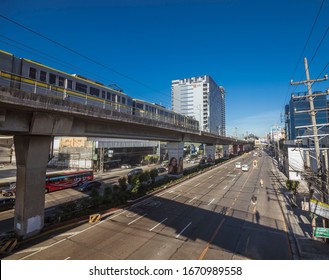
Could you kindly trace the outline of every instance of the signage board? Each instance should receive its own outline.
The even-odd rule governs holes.
[[[329,238],[329,228],[325,228],[317,227],[315,228],[314,229],[314,236],[317,237]]]
[[[310,211],[322,217],[329,219],[329,205],[323,202],[317,201],[319,200],[311,199],[310,202]]]

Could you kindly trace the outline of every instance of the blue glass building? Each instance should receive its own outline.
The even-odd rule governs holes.
[[[285,106],[285,121],[286,135],[287,139],[291,140],[295,140],[299,136],[303,136],[307,128],[298,128],[298,126],[311,126],[312,124],[309,112],[301,113],[299,112],[304,111],[310,110],[309,100],[305,96],[308,94],[304,92],[305,93],[297,93],[292,94],[289,104]],[[322,95],[320,96],[315,96],[313,100],[314,104],[314,108],[316,113],[316,124],[328,124],[328,110],[318,110],[321,109],[327,109],[327,95]],[[316,92],[313,94],[320,93],[321,92]],[[312,127],[308,128],[312,129]]]

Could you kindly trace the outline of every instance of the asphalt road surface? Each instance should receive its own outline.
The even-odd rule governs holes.
[[[241,158],[222,165],[202,174],[156,194],[126,209],[120,209],[113,213],[105,219],[95,224],[81,224],[52,234],[24,245],[3,259],[57,260],[72,259],[76,260],[131,259],[163,260],[176,259],[192,260],[205,259],[236,259],[281,260],[292,259],[291,249],[289,244],[287,230],[276,192],[274,188],[273,166],[271,158],[264,153],[263,157],[245,156],[243,162],[250,164],[250,170],[246,172],[235,168],[235,161],[241,161]],[[253,167],[252,162],[255,158],[258,162],[257,166]],[[255,204],[251,199],[254,195],[257,199]],[[264,183],[262,188],[259,182],[261,178]]]

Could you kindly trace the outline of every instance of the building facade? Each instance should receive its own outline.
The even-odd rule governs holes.
[[[308,111],[310,110],[309,100],[305,97],[306,93],[293,93],[288,105],[285,106],[285,121],[286,139],[294,140],[304,135],[310,134],[306,131],[312,131],[312,124],[310,115]],[[328,114],[327,95],[320,95],[313,98],[315,112],[316,112],[316,125],[322,125],[327,127],[328,119]]]
[[[214,80],[208,75],[194,77],[181,79],[172,81],[172,105],[173,111],[184,115],[193,117],[199,122],[200,130],[211,133],[224,136],[226,135],[225,108],[225,90],[222,86],[218,86]]]

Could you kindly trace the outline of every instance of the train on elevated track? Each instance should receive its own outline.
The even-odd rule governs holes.
[[[165,108],[164,106],[136,99],[126,94],[121,90],[117,90],[98,82],[77,74],[69,74],[42,64],[32,60],[17,57],[0,49],[0,86],[14,88],[23,91],[47,95],[82,104],[96,106],[100,107],[107,110],[114,110],[120,112],[170,123],[180,127],[197,130],[199,129],[199,122],[191,117],[182,115]]]

